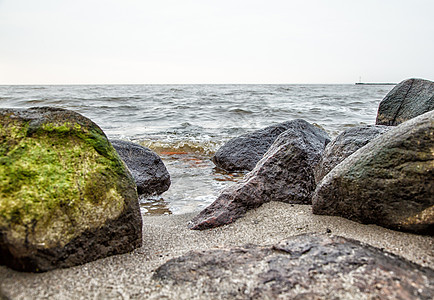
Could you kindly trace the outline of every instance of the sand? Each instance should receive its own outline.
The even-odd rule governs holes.
[[[194,250],[200,250],[249,244],[269,245],[294,235],[311,232],[326,233],[329,228],[332,234],[355,239],[398,255],[421,265],[434,268],[434,237],[411,234],[390,230],[374,225],[363,225],[338,217],[312,215],[310,205],[294,205],[275,202],[270,202],[253,211],[249,211],[245,217],[232,224],[220,228],[202,231],[192,231],[187,228],[187,223],[195,214],[152,216],[143,216],[143,246],[129,254],[114,256],[72,268],[56,270],[44,273],[24,273],[15,271],[0,265],[0,280],[2,292],[10,299],[184,299],[183,295],[174,293],[151,280],[153,270],[168,260]]]

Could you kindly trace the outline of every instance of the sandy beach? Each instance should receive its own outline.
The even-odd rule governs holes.
[[[326,233],[328,229],[332,234],[355,239],[398,255],[423,266],[434,268],[434,238],[390,230],[373,225],[363,225],[338,217],[312,215],[310,205],[294,205],[277,202],[270,202],[253,211],[249,211],[245,217],[232,224],[220,228],[202,231],[192,231],[187,228],[187,223],[195,214],[148,216],[143,217],[143,246],[129,254],[113,256],[83,265],[67,269],[61,269],[39,274],[17,272],[3,266],[0,267],[0,279],[2,292],[10,299],[181,299],[189,298],[196,293],[189,290],[188,295],[166,289],[150,279],[154,270],[169,259],[182,255],[192,250],[204,250],[214,248],[238,246],[248,244],[269,245],[294,235],[311,232]]]

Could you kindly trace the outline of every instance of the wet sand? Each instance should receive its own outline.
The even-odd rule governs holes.
[[[339,217],[319,216],[311,214],[311,206],[270,202],[255,210],[248,212],[246,216],[232,224],[220,228],[202,231],[192,231],[187,228],[187,223],[195,214],[152,216],[143,216],[143,246],[129,254],[114,256],[72,268],[56,270],[44,273],[29,273],[17,272],[0,265],[0,286],[4,294],[11,299],[187,299],[186,295],[174,293],[151,280],[153,270],[168,260],[194,250],[203,250],[212,248],[227,247],[249,244],[269,245],[294,235],[311,232],[325,233],[330,230],[332,234],[352,238],[398,255],[423,266],[434,268],[434,237],[411,234],[390,230],[374,225],[363,225]]]

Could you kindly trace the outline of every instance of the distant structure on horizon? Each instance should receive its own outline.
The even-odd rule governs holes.
[[[374,82],[370,83],[366,82],[357,82],[354,84],[359,85],[397,85],[397,83],[378,83]]]
[[[397,85],[397,83],[393,83],[381,82],[375,83],[377,82],[368,83],[370,82],[362,82],[361,77],[360,75],[359,78],[359,82],[354,83],[357,85]]]

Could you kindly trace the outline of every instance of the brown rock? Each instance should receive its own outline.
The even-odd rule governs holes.
[[[173,291],[195,290],[196,295],[203,295],[212,299],[432,299],[434,295],[434,271],[428,268],[424,268],[401,258],[360,242],[342,237],[313,234],[306,234],[290,238],[275,245],[262,247],[253,245],[235,248],[195,251],[169,261],[156,270],[152,278],[158,283]]]
[[[325,146],[329,141],[328,135],[321,129],[303,120],[293,120],[289,128],[279,136],[264,156],[252,171],[246,175],[242,181],[225,189],[215,201],[196,216],[188,226],[192,229],[205,229],[219,226],[230,223],[244,215],[247,210],[252,209],[272,200],[300,204],[311,204],[311,194],[315,188],[314,169],[320,158]]]

